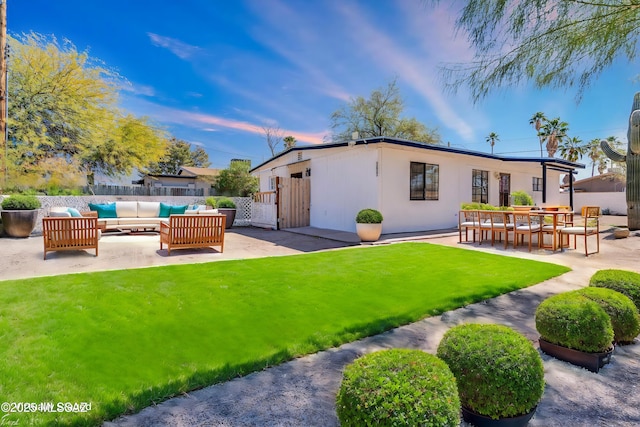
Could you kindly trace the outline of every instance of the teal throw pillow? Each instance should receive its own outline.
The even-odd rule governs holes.
[[[170,216],[171,212],[171,206],[163,203],[160,203],[159,217],[163,218],[167,218]]]
[[[102,204],[95,204],[89,203],[89,209],[93,211],[97,211],[98,218],[117,218],[116,207],[116,203]]]
[[[77,210],[79,209],[71,208],[71,207],[67,209],[67,211],[71,216],[72,217],[82,217],[81,213]]]
[[[188,206],[187,205],[184,205],[180,206],[171,206],[170,214],[184,214]]]

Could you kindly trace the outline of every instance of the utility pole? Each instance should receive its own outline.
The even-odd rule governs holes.
[[[7,164],[8,143],[7,132],[8,102],[8,89],[7,84],[8,80],[7,67],[7,58],[8,54],[7,43],[7,25],[6,4],[7,0],[0,0],[0,138],[2,138],[4,151],[3,156],[3,189],[6,189],[8,169]]]

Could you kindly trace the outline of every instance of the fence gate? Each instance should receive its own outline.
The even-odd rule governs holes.
[[[310,179],[296,178],[277,177],[277,206],[278,228],[281,229],[310,226]]]
[[[270,191],[268,192],[260,192],[255,194],[253,202],[251,205],[251,225],[258,227],[276,229],[278,225],[277,218],[276,191]]]

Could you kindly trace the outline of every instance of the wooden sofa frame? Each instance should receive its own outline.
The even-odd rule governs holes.
[[[169,256],[172,249],[214,247],[219,246],[222,254],[224,247],[224,239],[226,216],[222,214],[208,214],[206,215],[170,215],[167,222],[164,221],[160,223],[160,249],[163,250],[163,244],[166,244]]]
[[[44,248],[44,259],[46,260],[47,253],[52,251],[73,250],[95,249],[95,256],[98,257],[98,242],[100,235],[98,228],[98,220],[97,215],[93,216],[73,217],[46,217],[42,219]]]

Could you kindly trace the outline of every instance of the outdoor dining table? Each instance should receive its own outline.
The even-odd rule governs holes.
[[[552,242],[551,246],[545,246],[543,240],[541,240],[541,247],[545,249],[550,249],[554,251],[558,249],[559,245],[558,240],[558,232],[559,218],[564,217],[563,223],[567,223],[567,216],[572,216],[574,212],[565,210],[554,209],[552,210],[533,210],[529,211],[529,215],[540,216],[540,221],[542,228],[544,225],[544,217],[552,217]],[[542,236],[539,237],[542,239]]]

